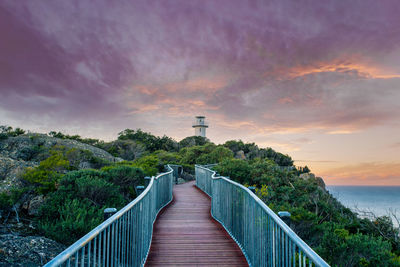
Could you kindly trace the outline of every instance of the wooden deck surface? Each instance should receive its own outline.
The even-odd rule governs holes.
[[[153,238],[149,255],[145,266],[231,266],[248,266],[245,258],[240,249],[221,225],[211,217],[210,211],[211,199],[196,187],[194,182],[179,185],[175,185],[173,190],[174,198],[173,202],[162,211],[158,217],[154,226]]]

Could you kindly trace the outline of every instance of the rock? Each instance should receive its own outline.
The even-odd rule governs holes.
[[[186,181],[191,181],[195,179],[195,177],[193,175],[186,172],[184,172],[181,174],[181,178],[185,180]]]
[[[107,152],[99,148],[75,140],[54,138],[43,134],[25,134],[15,137],[9,137],[8,139],[0,141],[0,155],[17,160],[32,161],[40,161],[47,157],[46,151],[56,145],[63,146],[69,149],[73,148],[91,151],[94,156],[111,162],[120,161],[120,159],[114,157]]]
[[[308,180],[310,179],[315,180],[318,186],[325,191],[326,191],[325,183],[324,182],[322,178],[321,177],[317,177],[312,173],[302,173],[304,174],[300,174],[299,176],[301,179]]]
[[[244,151],[240,150],[241,151],[237,151],[235,155],[235,158],[240,159],[246,159],[246,157]]]
[[[79,169],[90,169],[92,167],[90,163],[88,162],[80,162],[79,165]]]
[[[178,184],[182,184],[187,182],[187,181],[181,178],[178,178]]]
[[[28,208],[28,215],[32,216],[37,215],[41,206],[45,201],[46,200],[44,196],[43,195],[39,195],[30,200]]]
[[[65,249],[65,246],[47,238],[39,236],[26,236],[26,237],[10,234],[0,235],[0,266],[42,266]]]
[[[24,172],[27,167],[32,167],[37,166],[37,163],[32,162],[28,162],[21,160],[16,160],[11,158],[5,157],[0,154],[0,192],[8,191],[11,187],[15,186],[17,187],[21,186],[21,182],[19,179],[20,174]]]
[[[311,179],[315,179],[315,175],[312,173],[302,173],[304,174],[300,174],[299,177],[305,180]]]
[[[326,192],[326,186],[324,182],[323,178],[319,177],[314,178],[316,179],[318,186],[325,190]]]

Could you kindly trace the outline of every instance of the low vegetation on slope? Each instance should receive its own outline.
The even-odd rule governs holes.
[[[243,184],[255,186],[257,194],[265,203],[275,211],[287,210],[292,214],[291,228],[333,266],[400,266],[400,251],[399,230],[395,228],[388,217],[380,217],[373,220],[361,219],[329,194],[322,179],[313,175],[307,167],[295,167],[291,158],[270,148],[259,148],[256,144],[239,141],[228,141],[222,145],[217,145],[202,137],[188,137],[178,142],[166,136],[158,137],[140,130],[125,130],[120,133],[117,140],[110,142],[105,142],[95,139],[85,139],[77,135],[71,136],[58,132],[51,132],[47,135],[27,134],[22,130],[3,127],[0,130],[0,156],[6,159],[7,170],[3,170],[3,180],[12,181],[13,186],[2,186],[0,192],[0,209],[3,215],[2,222],[12,214],[19,214],[19,219],[30,225],[29,233],[40,234],[67,245],[72,243],[102,221],[104,207],[113,207],[120,208],[136,197],[135,186],[144,184],[144,176],[151,176],[163,171],[165,164],[179,164],[184,167],[186,179],[194,179],[194,164],[220,163],[214,167],[219,173]],[[12,165],[21,163],[19,171],[11,171]]]
[[[395,229],[389,217],[381,217],[373,221],[366,219],[361,219],[349,209],[345,207],[326,191],[322,180],[312,175],[299,175],[298,171],[281,168],[274,162],[268,159],[258,158],[251,160],[226,159],[213,168],[224,176],[228,176],[232,179],[243,184],[256,186],[256,193],[273,211],[289,211],[291,215],[291,228],[308,244],[315,249],[318,254],[333,266],[400,266],[400,249],[399,230]]]

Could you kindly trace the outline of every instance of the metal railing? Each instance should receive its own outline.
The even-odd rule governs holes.
[[[196,120],[192,122],[192,125],[193,127],[198,126],[202,126],[207,127],[209,126],[208,121],[207,121],[203,119],[204,120],[200,121]]]
[[[169,164],[168,166],[172,168],[173,169],[174,181],[175,184],[178,184],[178,178],[181,177],[181,176],[183,172],[183,167],[180,165]]]
[[[168,171],[151,178],[149,185],[139,196],[111,217],[84,236],[45,265],[45,267],[62,266],[112,266],[143,266],[147,258],[149,252],[152,236],[153,224],[157,216],[158,212],[172,200],[173,178],[174,172],[172,168],[168,165]]]
[[[217,176],[216,172],[203,166],[196,165],[196,185],[211,197],[211,213],[214,219],[220,222],[236,242],[242,250],[250,266],[324,266],[330,266],[317,254],[300,238],[263,202],[252,192],[247,188],[242,185],[222,176]]]

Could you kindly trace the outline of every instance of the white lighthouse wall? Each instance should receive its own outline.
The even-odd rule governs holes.
[[[196,136],[200,136],[205,137],[206,135],[206,128],[204,127],[196,127],[195,130],[195,134]]]

